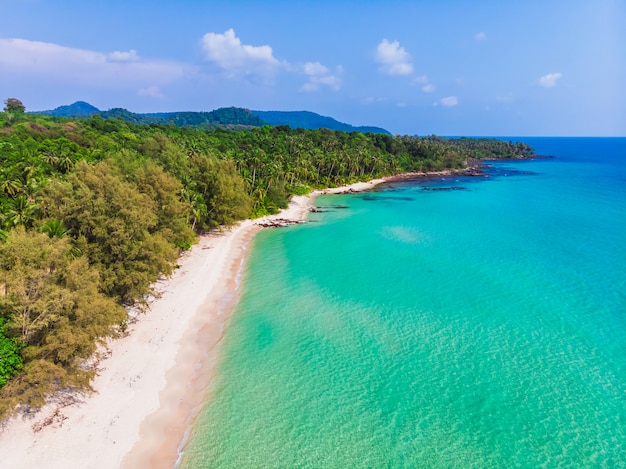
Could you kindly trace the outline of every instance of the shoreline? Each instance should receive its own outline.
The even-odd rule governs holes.
[[[202,404],[219,355],[219,343],[232,313],[239,293],[239,279],[244,267],[249,245],[262,222],[281,218],[289,220],[305,220],[317,195],[365,191],[389,179],[383,178],[342,187],[313,191],[307,195],[293,197],[288,207],[277,214],[254,220],[246,220],[229,229],[200,236],[198,242],[178,259],[178,267],[169,278],[161,278],[154,285],[154,293],[147,312],[130,320],[127,335],[108,342],[92,385],[95,392],[53,400],[33,415],[11,417],[0,429],[0,452],[3,456],[3,464],[16,469],[38,467],[55,468],[78,467],[174,467],[185,439]]]

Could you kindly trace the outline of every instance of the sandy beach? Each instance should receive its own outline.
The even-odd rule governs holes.
[[[238,296],[240,279],[250,242],[263,223],[273,219],[304,220],[316,196],[325,193],[355,192],[369,189],[386,180],[378,179],[369,182],[321,191],[293,198],[288,208],[275,215],[256,220],[247,220],[231,228],[201,236],[198,243],[181,257],[173,275],[156,283],[149,310],[131,321],[126,336],[109,342],[93,383],[94,393],[78,397],[74,402],[63,400],[50,403],[32,417],[17,416],[8,421],[0,431],[1,466],[14,469],[47,468],[173,468],[186,434],[202,404],[218,355],[219,343]]]

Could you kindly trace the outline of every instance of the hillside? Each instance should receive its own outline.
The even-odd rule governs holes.
[[[156,113],[135,113],[123,108],[115,108],[105,111],[100,110],[88,103],[79,101],[70,105],[57,107],[55,110],[38,111],[31,114],[49,115],[53,117],[86,118],[98,114],[103,118],[120,118],[125,121],[136,124],[172,124],[179,127],[190,127],[213,128],[220,126],[233,127],[259,127],[267,124],[249,110],[235,107],[223,108],[208,112],[178,112]]]
[[[53,117],[89,117],[101,112],[98,108],[84,101],[78,101],[72,104],[60,106],[52,110],[30,112],[29,113],[47,115]]]
[[[360,126],[356,127],[346,123],[340,122],[331,117],[324,116],[308,111],[258,111],[254,110],[253,113],[272,126],[287,125],[293,128],[301,128],[315,130],[315,129],[326,128],[330,130],[338,130],[348,132],[379,133],[391,135],[389,131],[378,127],[368,126]]]
[[[172,124],[179,127],[198,127],[202,128],[231,127],[237,128],[287,125],[292,128],[300,128],[314,130],[323,128],[348,132],[378,133],[392,135],[386,130],[378,127],[368,126],[354,126],[338,121],[331,117],[324,116],[308,111],[251,111],[247,109],[234,107],[222,108],[208,112],[191,112],[135,113],[123,108],[115,108],[103,111],[92,105],[83,101],[78,101],[70,105],[66,105],[50,110],[30,112],[34,114],[46,115],[54,117],[84,118],[99,114],[104,118],[120,118],[125,121],[136,124]]]

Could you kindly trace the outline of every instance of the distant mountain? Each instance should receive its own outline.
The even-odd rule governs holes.
[[[251,111],[247,109],[234,107],[222,108],[208,112],[135,113],[123,108],[114,108],[107,111],[102,111],[90,104],[82,101],[78,101],[70,105],[62,106],[52,110],[32,112],[35,114],[41,114],[57,117],[80,118],[90,117],[96,114],[100,114],[102,118],[120,118],[128,122],[139,124],[171,124],[182,127],[192,127],[211,128],[222,126],[242,128],[243,127],[251,127],[287,125],[293,128],[315,129],[324,128],[349,132],[366,132],[390,134],[387,130],[377,127],[361,126],[357,127],[308,111],[285,112],[281,111]]]
[[[378,127],[366,126],[361,126],[357,127],[344,123],[338,121],[333,118],[321,115],[308,111],[258,111],[252,110],[253,113],[272,126],[287,125],[293,128],[315,129],[324,128],[349,132],[364,132],[392,134],[386,130]]]
[[[233,107],[222,108],[209,112],[177,112],[140,114],[143,116],[154,119],[160,122],[171,123],[177,126],[190,127],[195,127],[209,124],[224,125],[249,126],[261,127],[260,126],[269,125],[248,109]]]
[[[32,114],[41,114],[56,117],[91,117],[91,116],[101,112],[99,109],[92,105],[83,101],[78,101],[70,105],[66,105],[58,107],[53,110],[32,112]]]
[[[123,108],[114,108],[104,112],[85,102],[79,101],[67,106],[61,106],[53,110],[37,111],[32,113],[57,117],[84,118],[98,114],[103,118],[120,118],[128,122],[139,124],[150,124],[154,123],[171,124],[182,127],[213,127],[220,126],[253,127],[269,125],[247,109],[233,107],[223,108],[208,112],[178,112],[156,113],[135,113]]]
[[[153,123],[168,124],[172,124],[179,127],[195,127],[210,128],[218,126],[253,127],[260,127],[268,124],[255,115],[249,110],[241,108],[232,107],[228,108],[222,108],[208,112],[183,112],[151,113],[137,114],[122,108],[115,108],[108,111],[100,112],[101,118],[120,118],[128,122],[140,124],[149,124]]]

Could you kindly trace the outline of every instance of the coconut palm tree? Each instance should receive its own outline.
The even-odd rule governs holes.
[[[68,231],[63,222],[63,221],[54,218],[48,220],[41,225],[41,231],[45,233],[51,238],[61,238],[65,236]]]

